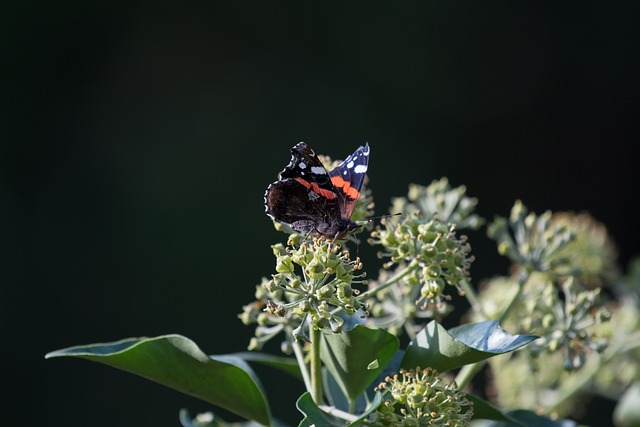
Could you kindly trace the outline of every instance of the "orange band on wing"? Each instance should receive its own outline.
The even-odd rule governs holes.
[[[315,182],[309,182],[299,177],[295,177],[294,180],[304,186],[305,188],[310,189],[315,193],[325,198],[326,199],[331,200],[335,199],[335,194],[333,191],[320,188]]]
[[[310,187],[311,189],[311,183],[301,178],[297,177],[293,178],[293,179],[305,187],[309,189]]]
[[[352,199],[356,199],[359,197],[360,193],[355,187],[351,187],[351,183],[344,180],[341,176],[337,175],[330,178],[335,187],[341,188],[348,197]]]

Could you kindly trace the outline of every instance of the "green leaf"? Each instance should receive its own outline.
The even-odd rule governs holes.
[[[362,424],[369,416],[373,412],[378,408],[382,402],[382,394],[377,391],[371,402],[368,406],[364,413],[361,414],[358,419],[348,424],[348,427],[355,427]]]
[[[493,320],[477,323],[465,324],[451,329],[448,331],[453,337],[469,346],[482,351],[497,354],[501,354],[513,351],[521,347],[538,338],[537,336],[529,335],[511,335],[501,328],[497,320]]]
[[[300,422],[299,427],[325,426],[327,427],[338,426],[342,427],[346,424],[344,420],[335,417],[321,410],[313,400],[309,392],[305,392],[296,402],[296,406],[299,411],[305,415],[305,418]]]
[[[500,421],[472,421],[471,426],[474,427],[515,427],[523,425],[529,427],[578,427],[577,423],[571,420],[552,420],[546,417],[538,415],[529,410],[515,410],[507,412],[507,415],[513,419],[517,420],[518,424]]]
[[[414,369],[418,366],[423,367],[431,367],[441,372],[457,368],[467,364],[475,363],[497,355],[513,351],[537,338],[536,336],[520,335],[510,335],[499,326],[497,321],[489,321],[463,325],[447,331],[437,321],[431,321],[415,338],[407,348],[401,367],[407,369]]]
[[[64,357],[76,357],[90,360],[108,365],[143,377],[228,410],[247,419],[270,425],[270,413],[266,399],[257,379],[247,364],[241,359],[231,356],[208,356],[200,350],[194,342],[180,335],[167,335],[153,338],[131,338],[115,342],[72,347],[48,353],[45,358]]]
[[[357,325],[352,330],[338,334],[324,335],[321,346],[321,359],[349,400],[354,401],[379,375],[392,359],[399,346],[398,339],[393,335],[381,329],[371,329],[361,325]],[[377,368],[372,368],[376,363],[371,363],[377,360]]]
[[[306,416],[299,425],[299,427],[310,427],[314,426],[318,427],[322,426],[325,427],[356,427],[362,424],[369,416],[374,411],[375,411],[382,402],[382,395],[379,393],[376,394],[364,412],[356,419],[349,422],[341,418],[332,415],[324,411],[314,403],[310,394],[306,392],[298,399],[296,407]]]
[[[322,371],[323,390],[328,404],[340,410],[347,411],[349,410],[349,402],[347,398],[331,373],[323,366]],[[364,400],[364,396],[360,395],[356,401],[356,409]]]
[[[302,377],[299,366],[295,358],[278,356],[259,352],[236,352],[229,355],[237,357],[245,361],[257,363],[277,369],[290,375],[298,379],[302,380]]]
[[[514,418],[507,415],[485,400],[471,393],[467,393],[465,397],[473,403],[473,420],[481,419],[486,420],[500,421],[510,423],[514,425],[525,426]]]

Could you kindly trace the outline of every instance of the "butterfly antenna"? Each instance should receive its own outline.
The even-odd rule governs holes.
[[[363,224],[379,219],[383,219],[400,215],[402,215],[403,214],[399,212],[397,213],[390,214],[371,217],[356,221],[357,223],[361,223]]]

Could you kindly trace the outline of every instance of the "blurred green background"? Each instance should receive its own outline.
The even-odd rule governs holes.
[[[3,224],[0,299],[1,360],[4,396],[0,404],[0,424],[71,426],[178,426],[177,411],[184,406],[195,412],[213,409],[206,404],[122,372],[81,360],[43,360],[46,352],[66,346],[169,333],[186,334],[210,354],[244,350],[252,333],[234,317],[253,296],[254,286],[274,268],[269,244],[284,240],[263,213],[263,192],[290,159],[289,148],[302,139],[333,158],[343,158],[367,140],[372,148],[370,178],[379,214],[386,213],[390,197],[405,194],[409,182],[426,184],[444,175],[479,199],[482,216],[505,215],[518,197],[532,210],[586,210],[610,227],[624,265],[638,250],[638,161],[630,151],[638,141],[639,39],[637,3],[573,2],[429,2],[394,4],[383,2],[172,2],[35,2],[4,3],[0,19],[3,84],[0,120],[0,216]],[[480,232],[470,235],[477,259],[472,270],[474,280],[505,272],[506,264],[495,255],[495,245]],[[270,396],[278,416],[296,418],[291,395],[282,391],[289,378],[274,378],[280,395]]]

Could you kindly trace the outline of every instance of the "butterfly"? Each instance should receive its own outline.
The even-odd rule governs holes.
[[[268,187],[265,194],[265,211],[273,219],[288,226],[298,232],[317,235],[330,239],[336,240],[356,231],[361,226],[350,219],[358,200],[368,167],[370,149],[368,144],[361,146],[334,169],[327,171],[322,164],[313,150],[305,142],[300,142],[291,149],[292,157],[290,162],[280,174],[279,179]]]

